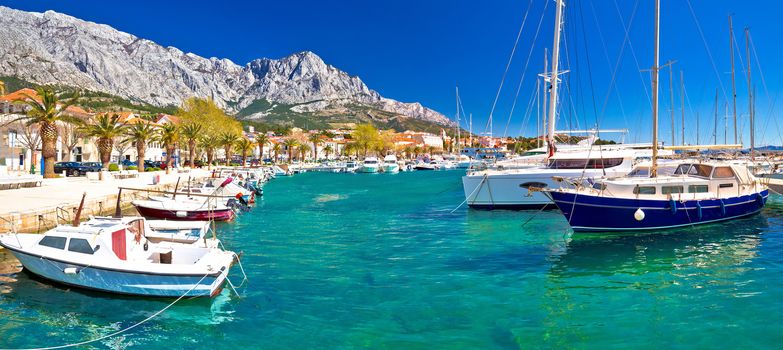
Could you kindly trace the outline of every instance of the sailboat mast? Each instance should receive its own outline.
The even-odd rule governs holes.
[[[658,89],[659,63],[660,13],[660,0],[655,0],[655,26],[654,30],[655,34],[654,39],[654,64],[652,70],[652,107],[653,111],[652,140],[652,153],[651,162],[650,177],[657,177],[658,138]]]
[[[456,105],[457,113],[457,125],[456,136],[457,134],[456,143],[456,150],[459,155],[460,153],[460,131],[461,127],[460,120],[460,108],[459,93],[458,86],[455,86],[456,93],[455,94]]]
[[[733,28],[732,17],[730,14],[728,17],[729,21],[730,33],[730,54],[731,70],[732,88],[733,110],[734,137],[734,144],[738,144],[737,123],[736,96],[735,70],[734,55],[734,49]]]
[[[671,127],[671,144],[672,146],[676,145],[676,134],[675,123],[674,110],[674,106],[675,100],[674,102],[673,87],[673,64],[670,60],[669,65],[669,69],[670,75],[669,73],[670,101],[670,105]]]
[[[699,117],[699,113],[697,110],[696,115],[696,145],[700,145],[699,136],[699,130],[700,124]]]
[[[563,0],[556,0],[556,10],[553,49],[552,55],[551,84],[549,107],[549,112],[547,136],[548,150],[548,156],[551,157],[556,151],[554,136],[555,128],[556,108],[558,89],[558,71],[560,42],[560,38],[562,22],[562,10],[565,5]]]
[[[539,144],[538,147],[541,147],[541,137],[544,133],[543,132],[544,128],[547,125],[544,118],[548,115],[547,112],[547,91],[549,85],[547,81],[548,67],[548,48],[545,48],[544,61],[544,72],[542,77],[543,79],[543,88],[542,93],[543,105],[542,109],[541,122],[542,126],[541,131],[537,136],[539,140]]]
[[[470,147],[473,147],[473,142],[472,138],[473,134],[472,129],[472,113],[470,113],[469,116],[469,139]]]
[[[754,160],[754,147],[755,143],[754,136],[755,132],[754,125],[754,98],[752,89],[751,76],[751,58],[749,48],[749,29],[747,26],[745,29],[745,39],[747,67],[748,92],[749,110],[750,132],[750,152],[751,160]]]
[[[541,82],[541,78],[537,79],[536,92],[536,112],[537,110],[536,119],[536,131],[535,135],[536,139],[536,148],[539,147],[540,137],[539,138],[541,127],[540,122],[542,117],[541,108],[541,95],[540,90]]]
[[[681,101],[681,145],[685,145],[685,119],[684,98],[685,100],[684,91],[683,72],[681,69],[680,74],[680,91],[681,97],[680,95]]]
[[[715,100],[714,109],[714,130],[713,134],[714,144],[717,145],[717,137],[718,117],[718,107],[719,109],[718,102],[718,88],[716,88]]]

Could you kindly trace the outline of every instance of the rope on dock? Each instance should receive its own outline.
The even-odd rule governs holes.
[[[164,312],[186,296],[192,291],[196,289],[200,284],[210,273],[207,273],[189,290],[169,304],[163,308],[144,319],[130,326],[112,333],[93,339],[85,341],[63,345],[49,347],[33,348],[28,349],[39,349],[43,350],[56,349],[60,349],[81,346],[110,338],[121,334],[131,330],[149,321]]]

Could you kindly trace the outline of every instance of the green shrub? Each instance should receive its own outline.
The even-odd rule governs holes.
[[[162,169],[158,167],[153,167],[153,169],[152,167],[153,171],[159,171]]]
[[[111,171],[119,171],[119,167],[118,164],[111,163],[110,165],[109,163],[108,170]]]
[[[125,169],[130,170],[138,170],[138,167],[136,166],[129,166]]]
[[[150,172],[154,171],[153,168],[148,168],[150,167],[146,168],[145,167],[145,172]]]

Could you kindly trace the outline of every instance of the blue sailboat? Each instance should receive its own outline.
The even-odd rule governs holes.
[[[574,231],[631,231],[664,229],[736,219],[758,213],[764,206],[769,195],[767,187],[754,177],[746,167],[715,161],[710,162],[682,161],[671,175],[658,176],[657,166],[658,150],[658,95],[660,16],[660,0],[655,0],[655,54],[652,72],[652,100],[653,114],[652,137],[653,149],[649,177],[629,176],[584,184],[576,180],[576,187],[543,190],[559,208],[568,221]]]

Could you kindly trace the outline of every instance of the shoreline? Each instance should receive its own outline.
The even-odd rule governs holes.
[[[50,180],[46,178],[41,186],[0,191],[0,233],[16,232],[39,233],[56,226],[58,222],[63,223],[72,220],[81,200],[83,193],[87,193],[81,217],[85,219],[92,216],[112,215],[115,211],[119,187],[133,187],[145,190],[131,191],[123,190],[120,208],[126,210],[132,207],[131,202],[139,198],[139,194],[151,190],[172,190],[180,177],[180,187],[190,177],[197,179],[209,177],[210,171],[195,169],[186,173],[174,172],[167,174],[163,171],[144,173],[136,179],[125,179],[91,180],[85,177],[73,177]],[[156,184],[152,184],[152,178],[155,174],[160,176],[160,181]]]

